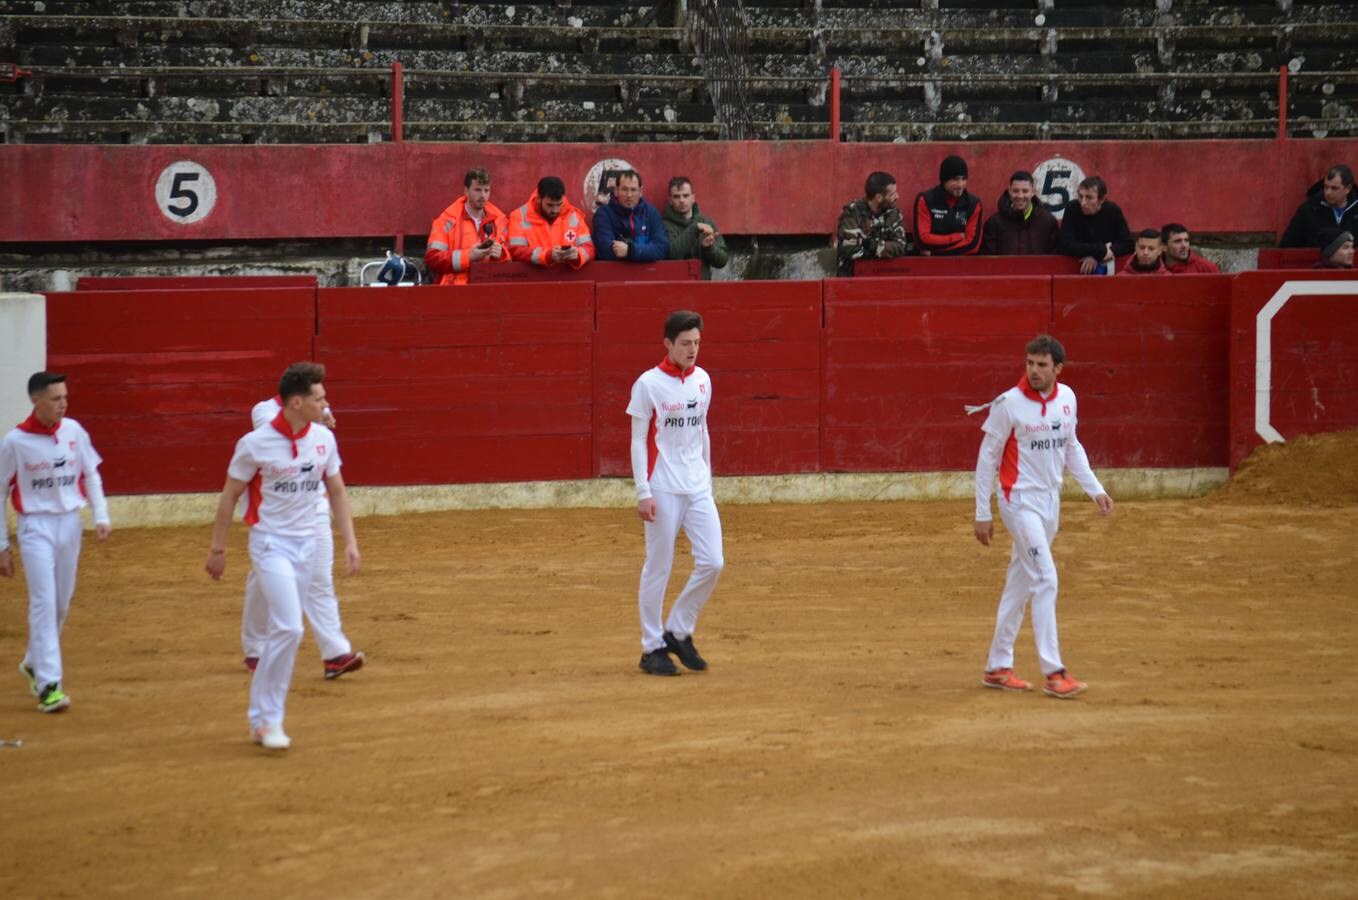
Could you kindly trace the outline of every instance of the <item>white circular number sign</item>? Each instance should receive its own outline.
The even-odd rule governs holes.
[[[169,164],[159,175],[155,189],[157,205],[163,215],[171,221],[183,225],[193,224],[204,219],[211,214],[217,200],[217,191],[215,182],[208,170],[200,164],[185,159]]]
[[[632,169],[631,163],[619,158],[608,158],[597,162],[589,169],[584,180],[582,202],[578,205],[591,215],[598,206],[607,204],[612,193],[618,172]]]
[[[1038,197],[1057,219],[1061,219],[1067,206],[1076,200],[1076,191],[1079,184],[1086,176],[1082,169],[1073,161],[1060,157],[1053,157],[1042,162],[1034,169],[1034,176]]]

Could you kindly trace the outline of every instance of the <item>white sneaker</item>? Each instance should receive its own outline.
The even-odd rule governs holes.
[[[255,727],[252,732],[252,739],[254,743],[261,745],[264,749],[273,750],[287,750],[290,746],[291,740],[283,731],[281,724],[276,723]]]

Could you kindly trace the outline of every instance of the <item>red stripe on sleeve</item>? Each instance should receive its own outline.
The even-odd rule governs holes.
[[[20,491],[17,485],[17,474],[11,477],[9,486],[11,493],[11,501],[16,513],[24,513]]]

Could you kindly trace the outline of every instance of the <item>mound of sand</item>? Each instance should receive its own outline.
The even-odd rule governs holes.
[[[1214,500],[1237,504],[1277,504],[1332,507],[1358,505],[1358,430],[1299,437],[1279,444],[1265,444],[1258,447],[1243,461],[1228,483],[1209,496]]]

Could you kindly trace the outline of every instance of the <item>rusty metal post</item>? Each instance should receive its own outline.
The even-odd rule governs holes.
[[[841,72],[838,67],[832,67],[830,71],[829,105],[830,109],[830,130],[829,139],[833,142],[838,142],[840,138],[840,96]]]
[[[1287,140],[1288,116],[1287,110],[1288,104],[1288,87],[1289,69],[1287,65],[1281,65],[1279,69],[1278,94],[1278,115],[1277,140],[1282,141]]]
[[[402,143],[404,139],[403,130],[403,106],[404,84],[403,67],[401,62],[397,61],[392,63],[391,97],[391,119],[392,141],[396,143]]]

